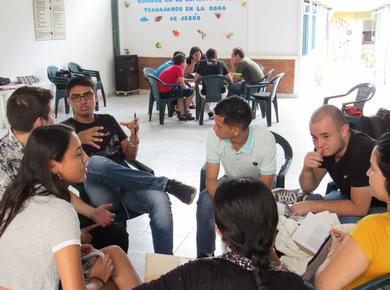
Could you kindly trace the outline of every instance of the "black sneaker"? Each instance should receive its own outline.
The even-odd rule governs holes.
[[[208,112],[208,115],[210,120],[214,120],[214,113],[212,112]]]
[[[188,113],[187,115],[182,115],[178,114],[178,117],[179,121],[191,121],[196,119],[192,116],[192,115]]]
[[[171,194],[178,198],[182,202],[190,205],[193,201],[195,197],[197,190],[196,188],[185,184],[179,181],[173,179],[169,179],[166,186],[166,191]]]

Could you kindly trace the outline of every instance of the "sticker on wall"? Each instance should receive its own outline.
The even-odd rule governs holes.
[[[201,36],[203,40],[206,36],[206,33],[205,33],[202,31],[198,29],[197,31]]]
[[[246,7],[247,5],[247,1],[241,1],[241,5],[242,7]]]
[[[172,32],[174,37],[179,37],[180,36],[180,32],[177,30],[172,30]]]
[[[140,17],[140,22],[147,22],[150,20],[146,17],[142,17],[141,19]]]
[[[154,19],[155,22],[160,22],[162,20],[163,16],[159,16],[155,17],[155,21]]]
[[[220,19],[222,15],[223,14],[217,12],[213,14],[215,15],[217,19]]]
[[[124,4],[127,9],[130,5],[130,0],[124,0]]]
[[[231,39],[234,34],[234,33],[231,32],[225,35],[226,39]]]
[[[162,46],[160,42],[157,42],[155,46],[157,46],[155,47],[159,49],[162,48]]]

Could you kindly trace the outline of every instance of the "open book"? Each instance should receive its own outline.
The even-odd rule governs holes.
[[[301,222],[300,226],[297,229],[293,235],[292,238],[296,243],[313,254],[317,253],[317,252],[328,236],[332,226],[327,223],[323,221],[317,216],[310,212],[306,216]]]

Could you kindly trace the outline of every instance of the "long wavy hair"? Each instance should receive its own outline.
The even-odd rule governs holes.
[[[385,187],[388,194],[390,197],[390,132],[387,132],[381,136],[377,142],[376,148],[376,152],[378,159],[377,158],[378,165],[382,173],[385,178]]]
[[[2,236],[9,225],[12,221],[23,209],[26,202],[35,195],[47,195],[51,194],[59,198],[70,201],[70,195],[68,191],[67,186],[57,175],[52,173],[49,166],[49,161],[53,160],[61,162],[68,147],[73,130],[69,127],[62,125],[52,125],[48,126],[42,126],[32,131],[25,148],[25,152],[17,176],[11,184],[6,190],[0,202],[0,237]],[[42,185],[47,191],[37,190],[37,185]]]
[[[267,290],[267,278],[264,274],[270,267],[270,258],[271,250],[276,236],[277,230],[278,217],[276,203],[270,191],[266,185],[257,179],[249,178],[237,178],[224,180],[217,188],[213,203],[215,222],[222,234],[222,238],[233,251],[251,260],[254,267],[253,272],[258,290]]]

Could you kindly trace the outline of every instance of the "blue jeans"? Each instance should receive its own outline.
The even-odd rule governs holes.
[[[201,191],[197,203],[197,210],[196,214],[197,224],[196,240],[197,244],[197,254],[207,254],[215,252],[215,241],[216,237],[214,217],[212,207],[213,202],[206,188],[205,190]]]
[[[327,194],[323,196],[319,194],[309,194],[306,199],[307,200],[343,200],[350,199],[349,197],[336,190],[337,191],[332,191]],[[344,224],[349,223],[355,223],[357,222],[365,216],[338,216],[340,223]],[[377,213],[387,212],[387,208],[386,207],[378,206],[371,206],[368,211],[367,215]]]
[[[90,158],[88,165],[87,179],[84,183],[85,189],[93,205],[98,206],[105,203],[112,203],[114,212],[122,209],[124,204],[126,208],[141,214],[148,213],[150,220],[154,249],[156,253],[173,255],[173,222],[171,208],[171,203],[165,189],[168,179],[165,177],[156,177],[148,172],[133,170],[125,166],[120,165],[108,158],[100,156],[94,156]]]
[[[243,87],[242,82],[236,82],[238,83],[234,83],[229,86],[227,97],[236,96],[240,96],[242,95],[242,91]]]

